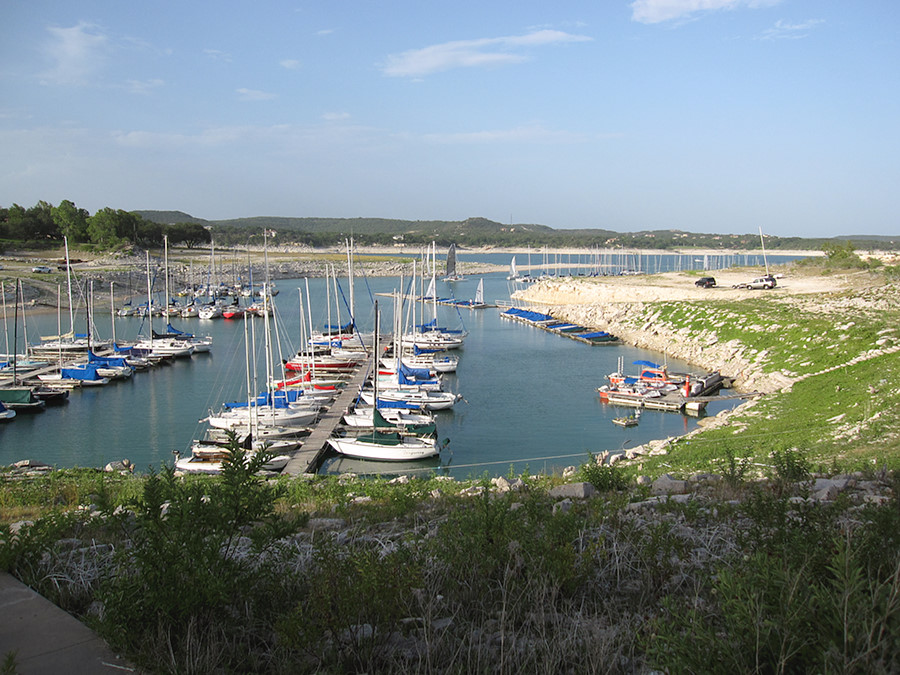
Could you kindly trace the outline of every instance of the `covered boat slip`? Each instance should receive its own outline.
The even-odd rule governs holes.
[[[551,315],[521,308],[511,307],[500,313],[501,317],[538,328],[547,332],[564,337],[590,345],[613,345],[622,343],[617,337],[605,331],[592,330],[588,328],[556,319]]]

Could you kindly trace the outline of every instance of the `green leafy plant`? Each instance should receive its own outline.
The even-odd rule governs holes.
[[[624,490],[628,488],[630,483],[623,471],[617,467],[599,464],[593,461],[589,462],[581,466],[580,473],[583,479],[591,484],[598,490],[603,492]]]
[[[722,448],[723,457],[717,460],[718,467],[726,484],[733,490],[739,489],[744,483],[746,475],[751,465],[752,461],[750,457],[737,457],[734,451],[729,445],[725,444]]]
[[[771,455],[775,479],[783,486],[808,480],[810,476],[811,465],[805,454],[797,448],[778,450],[773,451]]]
[[[234,442],[220,478],[214,481],[182,480],[170,467],[149,475],[145,481],[143,494],[134,508],[134,517],[122,517],[119,522],[131,543],[119,551],[118,561],[105,580],[100,595],[104,603],[103,633],[114,643],[150,662],[167,653],[172,670],[203,671],[227,666],[241,668],[248,638],[238,619],[241,608],[252,595],[263,594],[274,579],[265,571],[269,557],[263,555],[285,532],[273,512],[279,490],[256,475],[268,458],[264,452],[248,456]],[[272,590],[272,604],[257,606],[257,611],[276,608],[280,595]]]

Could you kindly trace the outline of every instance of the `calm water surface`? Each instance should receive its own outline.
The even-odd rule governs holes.
[[[500,318],[497,308],[473,311],[438,308],[440,324],[454,326],[462,323],[469,332],[456,375],[445,376],[446,387],[465,396],[451,411],[437,413],[439,436],[451,440],[438,461],[401,465],[329,457],[321,471],[391,472],[437,468],[457,478],[556,469],[586,461],[587,453],[635,446],[652,439],[682,434],[696,427],[696,420],[671,413],[644,411],[639,426],[623,430],[610,422],[624,410],[601,404],[595,390],[623,357],[626,365],[637,359],[662,360],[663,355],[626,346],[590,346]],[[215,341],[211,354],[198,354],[109,385],[73,391],[67,403],[35,415],[20,415],[11,423],[0,426],[0,464],[31,458],[62,467],[103,465],[127,457],[142,471],[172,462],[174,449],[186,454],[192,439],[201,437],[206,426],[198,421],[225,401],[246,397],[246,359],[243,321],[172,320],[176,328],[212,335]],[[300,342],[299,287],[305,289],[305,280],[281,280],[276,301],[282,358],[292,356]],[[374,294],[394,291],[400,284],[396,278],[357,279],[355,290],[358,321],[363,330],[372,330]],[[324,279],[309,279],[314,324],[318,328],[326,322]],[[29,340],[56,332],[56,314],[27,317]],[[438,295],[472,298],[480,276],[451,284],[439,284]],[[101,337],[111,337],[112,325],[107,299],[97,295],[94,324]],[[116,338],[130,340],[148,329],[139,318],[115,318]],[[489,302],[510,297],[504,275],[485,275],[485,298]],[[379,297],[384,330],[389,329],[392,313],[390,298]],[[709,404],[709,415],[736,404],[733,400]],[[263,321],[253,322],[261,354]],[[672,369],[690,369],[686,363],[668,360]],[[76,331],[84,330],[84,314],[76,318]],[[156,317],[153,327],[159,332],[165,323]],[[264,383],[264,369],[259,365],[258,383]],[[347,280],[342,279],[342,289],[348,295]]]

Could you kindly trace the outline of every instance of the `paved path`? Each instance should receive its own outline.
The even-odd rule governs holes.
[[[0,573],[0,668],[4,665],[5,659],[12,654],[14,669],[10,671],[22,675],[85,675],[140,672],[113,653],[106,643],[85,625],[7,573]]]

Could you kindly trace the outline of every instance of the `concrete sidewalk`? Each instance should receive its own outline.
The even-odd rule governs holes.
[[[0,572],[0,668],[10,653],[14,653],[15,672],[21,675],[55,675],[63,673],[68,675],[116,673],[134,673],[139,671],[114,654],[101,638],[79,621],[8,574]]]

